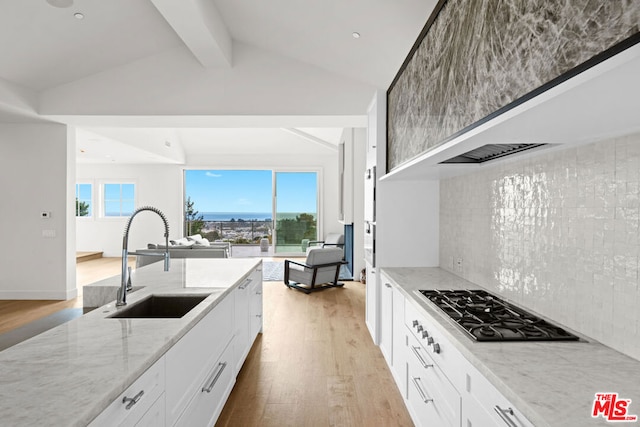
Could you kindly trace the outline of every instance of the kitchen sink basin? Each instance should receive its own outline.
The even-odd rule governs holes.
[[[207,293],[202,295],[152,295],[140,301],[120,309],[114,314],[108,317],[113,318],[180,318],[185,315],[201,302],[209,296]]]

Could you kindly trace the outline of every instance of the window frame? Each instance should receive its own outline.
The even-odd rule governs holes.
[[[90,196],[89,200],[90,206],[90,210],[89,215],[83,216],[79,216],[78,212],[76,207],[74,207],[76,219],[86,220],[95,218],[95,209],[96,205],[95,200],[95,190],[94,192],[95,187],[94,183],[90,181],[76,181],[75,186],[75,195],[78,201],[86,201],[85,199],[81,199],[78,197],[79,193],[79,185],[90,185]]]
[[[100,218],[106,220],[117,220],[126,219],[130,217],[136,209],[138,193],[137,184],[136,180],[101,180],[99,185],[100,187]],[[106,212],[107,203],[106,196],[106,185],[120,185],[120,196],[119,200],[120,206],[119,215],[107,215]],[[133,207],[132,212],[123,215],[122,208],[122,204],[123,200],[122,195],[122,185],[133,185]],[[123,199],[128,201],[130,199]]]

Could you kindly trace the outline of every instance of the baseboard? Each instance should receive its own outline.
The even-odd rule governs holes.
[[[78,297],[78,292],[77,287],[73,289],[64,291],[39,290],[19,291],[4,291],[0,290],[0,300],[61,300],[65,301]]]

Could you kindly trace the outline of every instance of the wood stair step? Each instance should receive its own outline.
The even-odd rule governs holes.
[[[103,252],[77,252],[76,255],[76,263],[84,262],[87,261],[92,260],[99,259],[103,257]]]

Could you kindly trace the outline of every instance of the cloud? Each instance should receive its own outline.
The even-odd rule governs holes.
[[[250,205],[253,203],[248,199],[245,198],[241,198],[237,200],[237,204],[240,205]]]
[[[220,174],[216,174],[212,172],[206,172],[205,175],[209,177],[216,178],[222,177],[222,175]]]

